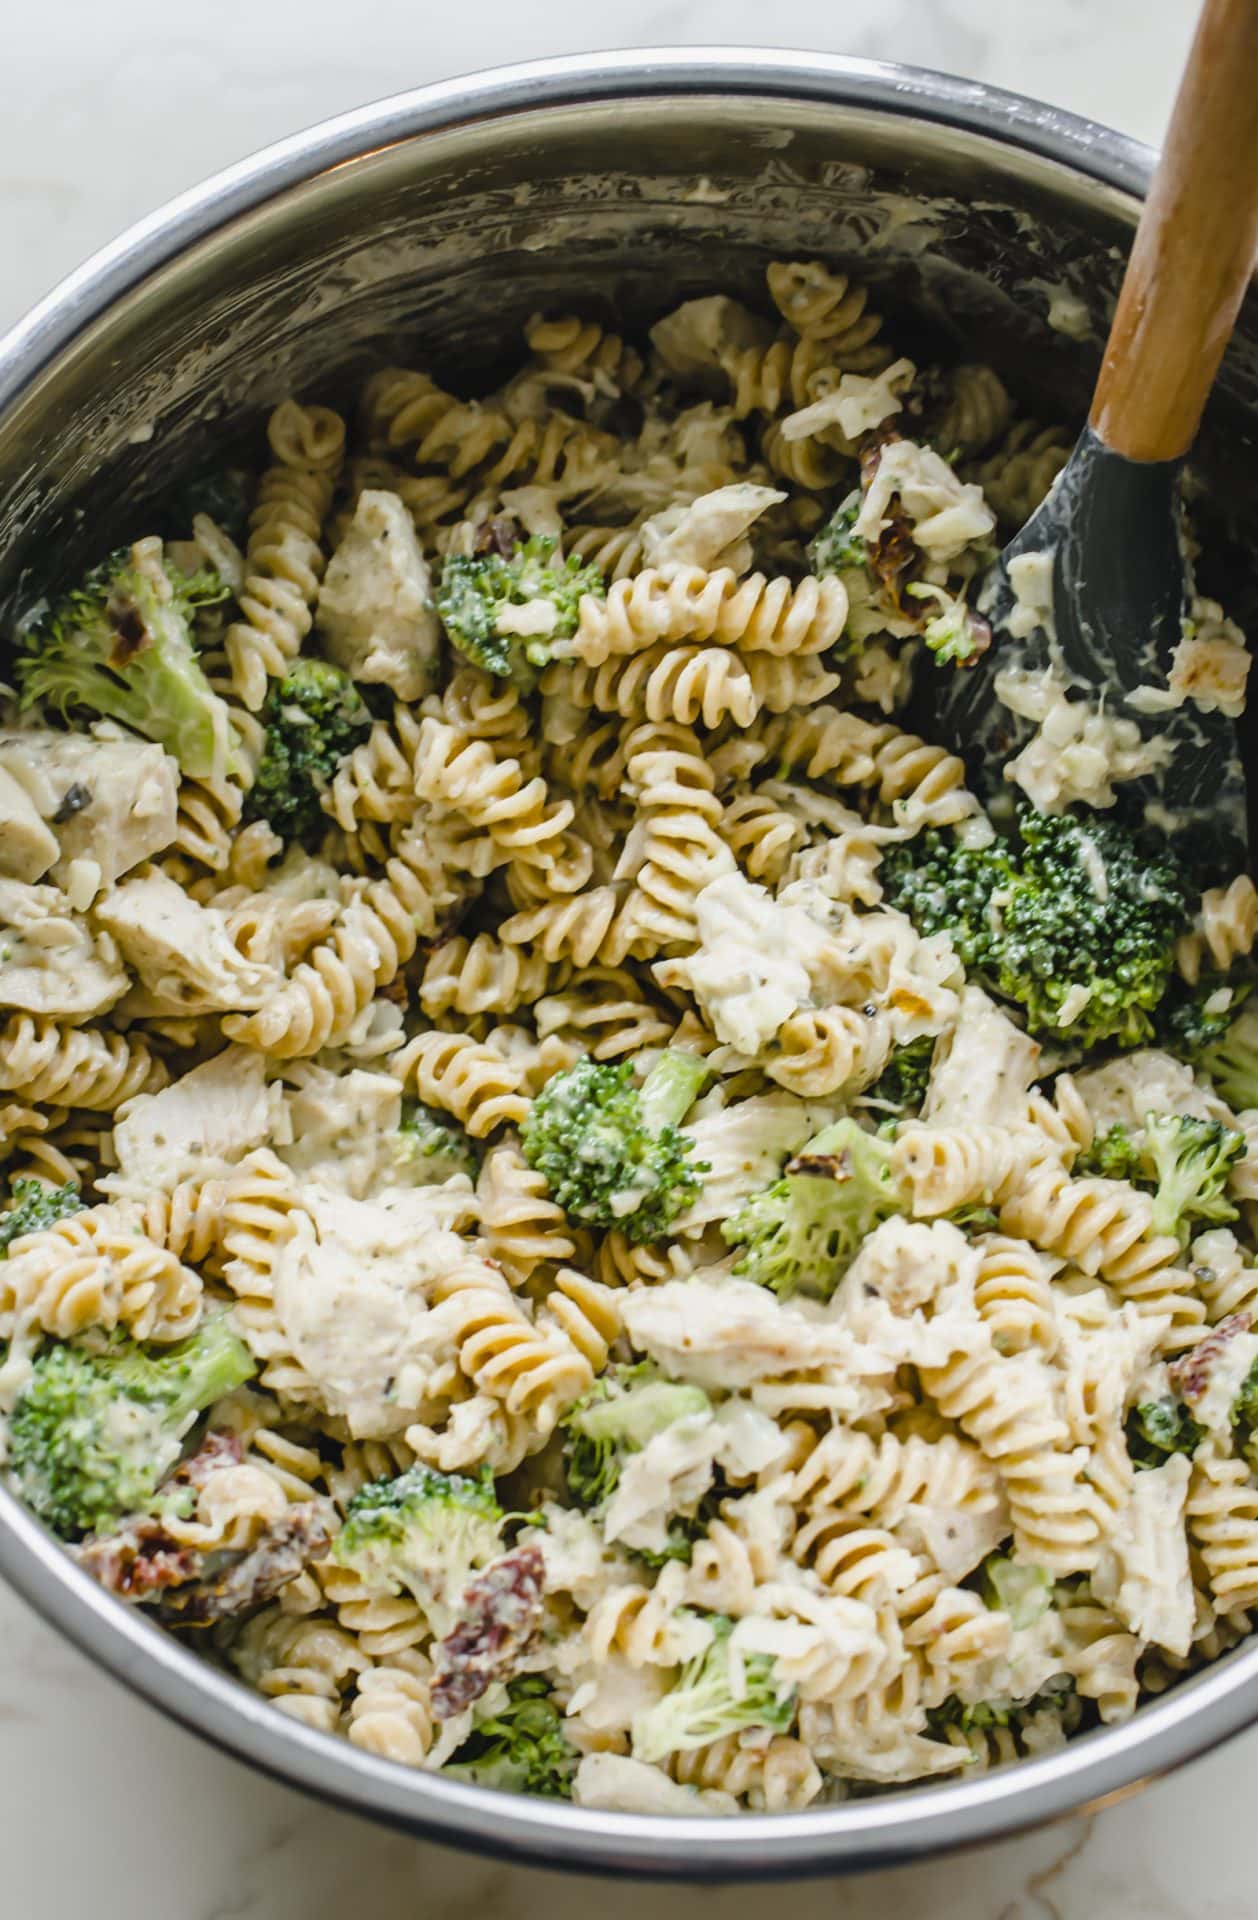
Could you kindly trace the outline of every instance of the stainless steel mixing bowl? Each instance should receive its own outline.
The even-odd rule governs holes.
[[[1082,410],[1152,156],[1119,135],[1022,98],[908,68],[772,52],[702,50],[573,58],[492,73],[403,95],[291,138],[181,198],[86,263],[0,345],[0,591],[28,592],[54,566],[98,553],[137,522],[121,503],[159,493],[173,470],[206,454],[252,412],[289,391],[332,387],[343,372],[397,356],[462,377],[502,360],[532,311],[572,307],[633,324],[700,290],[725,289],[758,300],[767,260],[818,254],[859,271],[912,349],[990,358],[1051,417]],[[0,1494],[0,1570],[42,1615],[121,1679],[194,1731],[278,1777],[410,1830],[554,1865],[712,1878],[864,1868],[990,1838],[1119,1795],[1258,1719],[1258,1644],[1244,1648],[1118,1726],[1006,1771],[799,1814],[721,1821],[614,1814],[471,1789],[386,1762],[298,1725],[97,1589],[7,1494]],[[1258,418],[1258,315],[1251,300],[1211,415],[1200,463],[1230,504],[1245,513],[1246,453]]]

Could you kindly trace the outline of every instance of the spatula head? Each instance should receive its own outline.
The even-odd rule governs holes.
[[[1207,713],[1191,702],[1150,712],[1127,699],[1141,688],[1164,689],[1191,602],[1179,507],[1180,462],[1135,463],[1108,450],[1087,427],[1054,488],[980,584],[974,601],[993,626],[993,644],[973,667],[936,676],[935,736],[964,752],[981,791],[992,804],[1013,796],[1003,770],[1030,738],[1035,723],[1010,710],[997,691],[998,677],[1011,669],[1052,673],[1067,684],[1070,699],[1086,700],[1111,717],[1134,721],[1145,739],[1166,741],[1169,750],[1159,768],[1117,788],[1122,816],[1165,828],[1201,872],[1222,877],[1243,861],[1246,842],[1245,784],[1234,723],[1219,712]]]

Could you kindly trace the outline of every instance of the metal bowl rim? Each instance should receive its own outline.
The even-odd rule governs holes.
[[[467,1787],[378,1758],[278,1714],[269,1704],[103,1593],[6,1490],[0,1489],[0,1573],[46,1619],[125,1684],[198,1735],[279,1779],[366,1815],[465,1846],[550,1866],[713,1880],[867,1868],[989,1840],[1111,1798],[1217,1744],[1258,1719],[1258,1645],[1239,1651],[1121,1726],[1095,1731],[1054,1754],[970,1782],[910,1788],[883,1797],[793,1814],[745,1815],[733,1820],[607,1812]],[[577,55],[512,65],[407,91],[317,124],[217,174],[137,223],[67,276],[0,340],[0,413],[11,407],[39,374],[116,301],[219,228],[325,171],[387,146],[473,121],[559,107],[663,96],[759,96],[920,118],[1031,153],[1135,199],[1145,192],[1155,159],[1151,150],[1111,129],[1020,95],[922,68],[775,49],[695,47]]]

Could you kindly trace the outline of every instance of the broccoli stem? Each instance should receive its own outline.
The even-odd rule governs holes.
[[[660,1133],[665,1127],[679,1124],[692,1105],[710,1074],[706,1061],[699,1056],[675,1049],[668,1049],[648,1074],[640,1090],[641,1111],[644,1124],[651,1133]]]

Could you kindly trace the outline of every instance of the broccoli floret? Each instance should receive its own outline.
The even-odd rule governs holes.
[[[1249,982],[1221,979],[1216,975],[1192,985],[1173,977],[1155,1015],[1155,1038],[1159,1046],[1191,1062],[1198,1062],[1206,1051],[1225,1038],[1252,986]]]
[[[584,1508],[601,1507],[616,1489],[624,1459],[643,1449],[654,1436],[681,1419],[708,1412],[711,1404],[703,1388],[665,1380],[651,1362],[628,1366],[612,1365],[598,1380],[593,1390],[571,1408],[562,1422],[565,1430],[565,1464],[569,1492]]]
[[[46,1229],[61,1219],[83,1209],[83,1204],[78,1186],[72,1181],[54,1188],[37,1179],[20,1177],[12,1181],[10,1192],[12,1207],[0,1217],[0,1256],[4,1255],[11,1243],[25,1235]]]
[[[640,1087],[634,1084],[632,1065],[598,1063],[586,1057],[550,1080],[534,1101],[522,1130],[524,1156],[530,1166],[544,1175],[554,1200],[572,1217],[605,1228],[617,1228],[634,1243],[659,1237],[699,1192],[708,1165],[693,1159],[693,1143],[678,1127],[710,1072],[701,1057],[670,1049],[663,1054]]]
[[[1222,1035],[1212,1040],[1198,1055],[1196,1065],[1208,1075],[1218,1092],[1235,1113],[1258,1106],[1258,1002],[1246,1004],[1228,1024]]]
[[[479,1168],[479,1157],[473,1144],[451,1118],[415,1100],[405,1099],[399,1129],[394,1145],[397,1159],[418,1185],[439,1185],[458,1173],[475,1179]]]
[[[226,703],[212,690],[197,659],[189,627],[196,608],[226,599],[229,589],[214,571],[186,575],[163,559],[157,542],[146,541],[115,553],[71,592],[17,635],[16,670],[23,709],[42,702],[65,714],[75,709],[112,718],[168,749],[187,776],[222,779],[234,766],[238,744]]]
[[[758,1653],[732,1663],[729,1642],[734,1622],[724,1615],[709,1616],[714,1637],[703,1653],[688,1662],[674,1686],[655,1705],[636,1715],[633,1722],[633,1751],[636,1759],[658,1763],[673,1753],[697,1748],[747,1727],[762,1727],[782,1733],[791,1725],[795,1703],[794,1690],[778,1685],[772,1658]]]
[[[488,1468],[476,1479],[439,1472],[418,1464],[393,1479],[385,1478],[366,1486],[350,1500],[344,1525],[332,1552],[338,1563],[356,1571],[370,1584],[397,1593],[407,1589],[422,1608],[436,1636],[443,1637],[456,1621],[460,1599],[473,1575],[501,1556],[503,1515]]]
[[[527,691],[533,687],[541,669],[550,660],[556,642],[571,638],[577,630],[582,596],[605,597],[605,583],[596,566],[583,564],[574,556],[554,561],[556,538],[545,534],[516,543],[507,554],[493,551],[469,557],[451,555],[444,563],[435,605],[453,646],[473,663]],[[528,607],[528,616],[510,615],[508,610]]]
[[[1219,1224],[1236,1218],[1237,1210],[1227,1197],[1226,1184],[1232,1168],[1247,1148],[1243,1134],[1216,1121],[1171,1114],[1152,1114],[1145,1116],[1143,1156],[1157,1182],[1151,1225],[1156,1233],[1177,1234],[1186,1243],[1198,1222]]]
[[[933,832],[887,855],[882,871],[889,903],[908,913],[921,933],[949,932],[960,961],[998,995],[1022,1005],[1028,1030],[1088,1049],[1106,1040],[1125,1048],[1145,1043],[1154,1032],[1153,1014],[1172,974],[1175,941],[1188,924],[1190,891],[1184,874],[1163,846],[1149,846],[1115,820],[1071,814],[1049,817],[1023,807],[1018,816],[1019,845],[998,841],[985,850],[966,849],[948,834]]]
[[[1157,1468],[1173,1453],[1192,1454],[1204,1436],[1204,1430],[1189,1414],[1184,1406],[1171,1396],[1142,1403],[1131,1410],[1124,1426],[1129,1455],[1137,1467]]]
[[[892,1172],[890,1143],[864,1131],[854,1119],[846,1118],[823,1130],[787,1166],[783,1177],[748,1201],[722,1225],[722,1234],[728,1245],[746,1248],[734,1270],[784,1296],[800,1291],[828,1299],[866,1236],[884,1220],[903,1210],[904,1198]]]
[[[47,1345],[36,1357],[30,1377],[15,1406],[9,1424],[9,1473],[15,1492],[42,1519],[65,1539],[108,1528],[125,1514],[144,1510],[181,1454],[181,1442],[200,1412],[251,1378],[257,1369],[253,1356],[222,1315],[207,1320],[191,1338],[167,1348],[147,1348],[119,1338],[97,1351],[84,1343]]]
[[[441,1769],[443,1774],[475,1785],[554,1798],[569,1798],[579,1755],[564,1736],[562,1715],[550,1697],[548,1681],[540,1675],[521,1675],[507,1684],[508,1702],[496,1715],[479,1722],[451,1761]]]
[[[936,1042],[934,1035],[922,1035],[903,1046],[896,1048],[882,1074],[862,1095],[862,1102],[874,1106],[894,1109],[899,1115],[915,1114],[920,1110],[928,1088]]]
[[[1119,1122],[1095,1137],[1090,1147],[1080,1154],[1074,1164],[1074,1174],[1121,1180],[1136,1181],[1142,1171],[1142,1157],[1140,1147],[1123,1123]]]
[[[813,575],[822,576],[837,573],[841,570],[865,565],[868,552],[866,541],[852,530],[862,508],[863,496],[859,487],[847,495],[830,518],[809,543],[807,553]]]
[[[983,1563],[981,1571],[981,1588],[984,1601],[989,1608],[1007,1613],[1014,1631],[1021,1631],[1033,1626],[1052,1606],[1054,1578],[1046,1569],[1017,1563],[1002,1554],[991,1554]]]
[[[265,745],[254,783],[245,799],[245,819],[266,821],[284,841],[310,841],[328,823],[319,803],[343,758],[368,735],[371,717],[353,682],[340,668],[321,660],[302,660],[270,690],[263,711]]]

